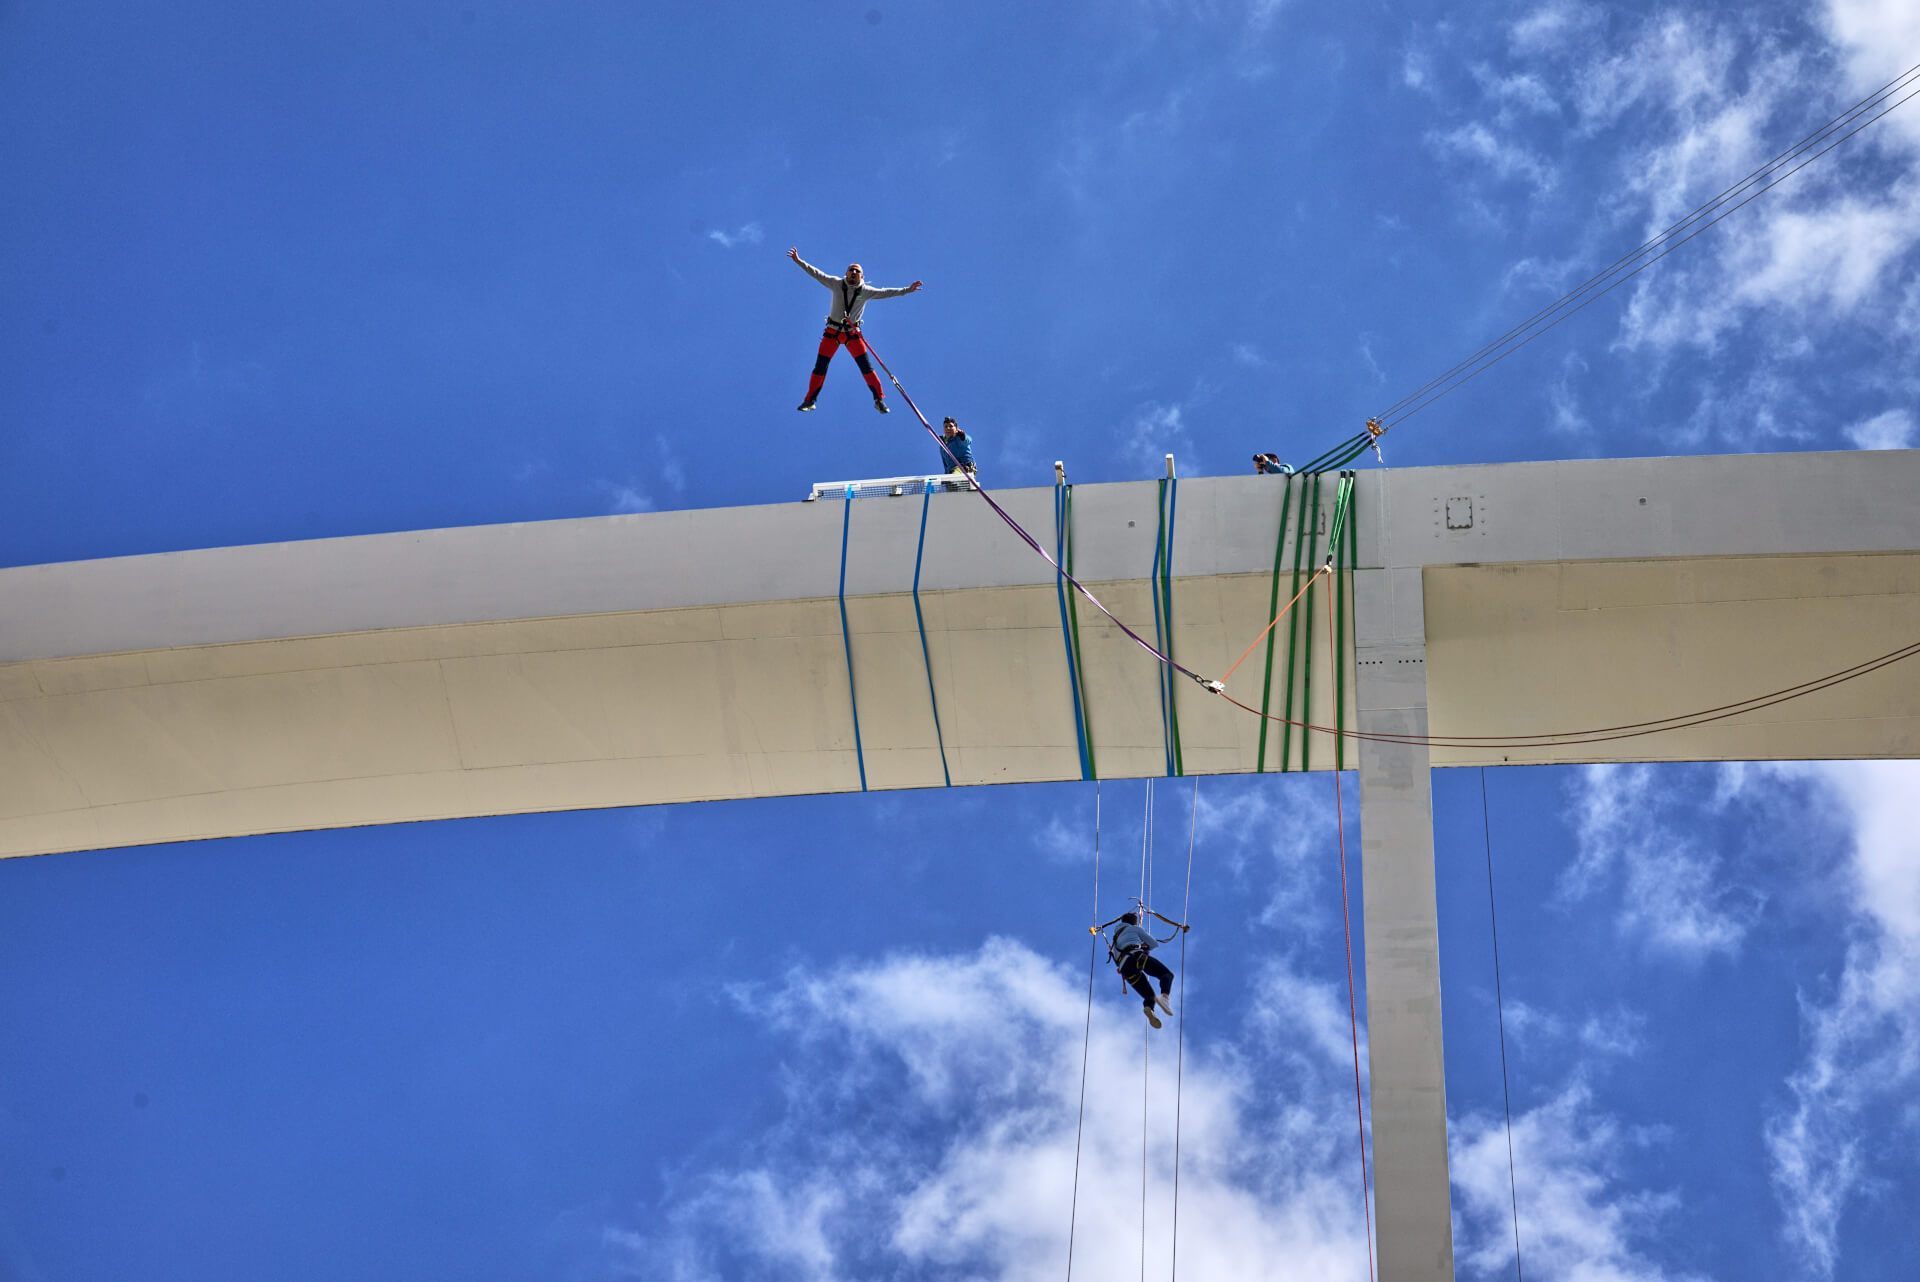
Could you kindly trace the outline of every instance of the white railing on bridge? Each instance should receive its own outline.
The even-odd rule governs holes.
[[[962,491],[976,488],[974,482],[967,474],[956,472],[949,474],[934,474],[902,477],[816,483],[805,500],[809,502],[824,499],[918,496],[931,491]]]

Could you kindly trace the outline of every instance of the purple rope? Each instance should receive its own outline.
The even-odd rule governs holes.
[[[1014,519],[975,478],[972,482],[974,488],[1001,520],[1035,552],[1055,568],[1059,575],[1127,636],[1161,663],[1186,676],[1205,688],[1217,693],[1214,684],[1182,665],[1147,641],[1115,615],[1088,589],[1064,569],[1042,544]],[[869,339],[866,344],[869,352],[878,363],[945,456],[958,468],[961,464],[948,448],[943,437],[935,430],[901,383],[875,349]]]

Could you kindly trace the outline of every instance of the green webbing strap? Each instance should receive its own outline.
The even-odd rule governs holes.
[[[1294,678],[1297,647],[1298,616],[1288,618],[1289,633],[1284,721],[1281,727],[1282,758],[1279,769],[1285,773],[1289,768],[1293,736]],[[1309,520],[1308,481],[1302,480],[1302,499],[1296,532],[1292,589],[1293,596],[1297,598],[1300,592],[1300,572],[1306,545]],[[1313,483],[1317,487],[1317,477]]]
[[[1075,665],[1079,674],[1080,692],[1080,707],[1089,777],[1098,780],[1089,707],[1086,694],[1087,673],[1082,650],[1077,614],[1077,601],[1079,593],[1075,591],[1067,594],[1071,638]],[[1072,576],[1074,547],[1072,509],[1073,487],[1067,484],[1065,493],[1066,529],[1065,568],[1067,575]]]
[[[1368,448],[1373,438],[1369,432],[1363,431],[1355,437],[1336,445],[1319,457],[1295,470],[1302,475],[1334,470],[1355,459]]]
[[[1351,541],[1351,518],[1355,483],[1352,472],[1342,473],[1331,545],[1331,558],[1335,564],[1333,588],[1335,595],[1336,639],[1330,667],[1335,687],[1335,770],[1344,769],[1344,687],[1346,643],[1346,577],[1340,562]]]
[[[1287,525],[1290,514],[1294,476],[1289,476],[1284,479],[1283,506],[1276,537],[1270,598],[1268,614],[1271,619],[1278,612],[1278,593]],[[1270,628],[1267,635],[1265,665],[1265,675],[1263,681],[1257,772],[1264,772],[1274,650],[1277,628]]]
[[[1091,780],[1093,776],[1088,741],[1085,729],[1078,657],[1070,625],[1065,579],[1067,558],[1065,549],[1068,537],[1067,514],[1067,487],[1062,479],[1056,482],[1054,497],[1054,516],[1056,527],[1056,544],[1054,561],[1057,568],[1056,592],[1063,644],[1067,661],[1078,754],[1083,780]]]
[[[1347,568],[1350,592],[1346,608],[1349,613],[1357,610],[1357,583],[1353,582],[1357,571],[1357,476],[1351,483],[1353,488],[1349,503],[1349,518],[1347,524]],[[1352,635],[1353,651],[1342,651],[1342,690],[1348,672],[1354,673],[1357,687],[1357,618],[1353,618]]]
[[[1305,641],[1303,657],[1302,702],[1301,722],[1311,722],[1311,679],[1314,631],[1312,624],[1313,615],[1314,581],[1311,577],[1307,585],[1301,614],[1304,625]],[[1320,514],[1320,474],[1313,475],[1312,519],[1309,523],[1309,536],[1310,544],[1308,562],[1310,566],[1318,555],[1317,544],[1317,527]],[[1310,771],[1311,732],[1301,731],[1301,771]]]

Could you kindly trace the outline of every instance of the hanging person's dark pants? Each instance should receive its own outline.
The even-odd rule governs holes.
[[[1174,977],[1173,972],[1149,953],[1142,950],[1134,950],[1124,956],[1119,968],[1120,977],[1140,994],[1148,1008],[1154,1004],[1154,991],[1148,977],[1159,980],[1160,992],[1164,995],[1170,993]]]
[[[860,331],[857,327],[830,324],[825,329],[814,368],[811,375],[805,403],[810,404],[816,399],[822,387],[830,363],[840,345],[844,344],[852,354],[877,403],[885,398],[880,379],[872,367],[868,350]]]

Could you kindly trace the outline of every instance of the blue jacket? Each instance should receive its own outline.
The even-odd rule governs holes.
[[[1116,953],[1126,951],[1130,946],[1150,951],[1159,942],[1143,926],[1136,924],[1122,924],[1114,934],[1113,947]]]
[[[975,465],[972,447],[970,439],[964,430],[957,430],[951,437],[943,437],[944,449],[941,456],[944,472],[950,473],[960,470],[973,470]],[[950,460],[948,453],[952,455]]]

